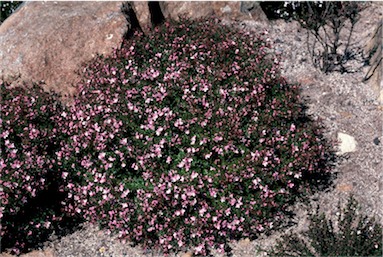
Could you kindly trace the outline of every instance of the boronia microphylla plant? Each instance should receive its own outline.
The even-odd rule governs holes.
[[[48,236],[54,223],[62,218],[59,208],[59,202],[55,204],[53,197],[57,197],[51,189],[59,182],[54,177],[60,178],[55,171],[55,165],[53,155],[59,146],[59,139],[56,125],[51,118],[61,111],[62,107],[54,95],[43,91],[41,86],[24,84],[13,87],[6,83],[1,83],[0,145],[1,149],[0,166],[0,214],[1,228],[0,232],[1,244],[0,251],[9,248],[17,254],[36,243],[36,239]]]
[[[277,61],[266,53],[270,46],[261,38],[223,26],[215,19],[193,21],[182,19],[178,22],[166,23],[154,29],[153,33],[147,36],[137,33],[133,40],[129,40],[110,57],[99,56],[87,67],[79,94],[70,110],[61,112],[55,119],[69,139],[62,142],[62,148],[55,154],[70,197],[63,203],[68,214],[79,215],[119,233],[121,238],[151,247],[157,247],[165,252],[192,249],[195,254],[205,254],[212,248],[224,251],[229,240],[242,237],[252,237],[273,227],[283,218],[287,207],[297,196],[308,193],[310,177],[330,172],[328,161],[332,153],[331,147],[322,139],[320,128],[305,117],[298,86],[289,84],[279,74]]]

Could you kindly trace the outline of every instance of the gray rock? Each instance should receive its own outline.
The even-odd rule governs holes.
[[[240,11],[243,13],[248,14],[255,20],[260,21],[268,21],[266,14],[263,11],[260,5],[260,2],[258,1],[241,1]]]

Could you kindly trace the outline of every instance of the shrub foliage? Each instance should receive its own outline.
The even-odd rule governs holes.
[[[121,237],[144,245],[158,247],[165,251],[182,250],[193,245],[195,254],[205,254],[210,247],[224,250],[228,239],[254,235],[269,229],[283,217],[283,211],[298,195],[307,193],[309,178],[329,171],[328,159],[331,154],[329,145],[321,138],[321,129],[305,116],[297,85],[290,85],[278,73],[278,63],[265,53],[269,46],[264,40],[224,27],[214,19],[195,22],[186,20],[176,23],[165,23],[148,36],[138,34],[110,57],[98,57],[87,69],[80,93],[70,111],[62,113],[55,118],[69,138],[57,155],[70,197],[64,206],[69,213],[82,215],[87,219],[119,232]]]
[[[382,226],[373,219],[363,215],[357,214],[358,204],[354,198],[351,196],[345,209],[341,209],[339,206],[337,214],[338,216],[337,227],[330,219],[326,218],[325,214],[317,211],[310,214],[310,221],[309,230],[304,233],[305,239],[295,234],[285,235],[270,254],[273,256],[382,256]]]
[[[47,237],[54,224],[62,219],[59,202],[60,198],[64,200],[64,195],[60,194],[56,187],[62,183],[57,179],[61,177],[56,171],[54,154],[59,148],[59,140],[57,126],[52,119],[63,108],[57,101],[55,96],[42,90],[39,85],[23,85],[12,87],[2,82],[1,87],[0,145],[1,149],[0,168],[0,211],[2,248],[13,248],[16,253],[34,244],[37,237]]]

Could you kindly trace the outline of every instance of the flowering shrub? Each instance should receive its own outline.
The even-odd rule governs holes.
[[[283,240],[280,240],[275,248],[268,253],[272,256],[382,256],[382,226],[373,218],[369,219],[367,216],[357,215],[358,205],[355,199],[351,196],[346,207],[342,209],[338,206],[337,219],[338,225],[336,225],[322,213],[319,213],[318,211],[310,213],[310,221],[309,230],[304,233],[304,240],[296,234],[290,234],[284,235]]]
[[[182,250],[192,246],[196,254],[206,254],[209,248],[224,250],[229,239],[255,235],[271,228],[281,219],[286,208],[298,195],[308,193],[309,178],[329,171],[328,159],[331,154],[330,147],[321,137],[321,130],[305,116],[300,98],[298,85],[290,85],[278,73],[278,63],[266,54],[269,45],[261,38],[255,38],[247,33],[232,30],[212,19],[193,22],[186,19],[176,23],[168,23],[156,28],[150,36],[136,34],[133,41],[128,41],[110,57],[99,56],[88,66],[78,95],[72,108],[57,115],[56,120],[69,138],[56,153],[69,197],[64,203],[66,211],[74,215],[82,215],[87,219],[119,232],[120,237],[149,246],[160,247],[164,252]]]
[[[54,205],[57,196],[54,192],[54,187],[59,182],[55,180],[54,162],[52,156],[58,146],[57,129],[56,125],[50,118],[63,108],[57,102],[54,96],[45,92],[37,85],[30,86],[26,85],[11,88],[8,84],[2,83],[1,88],[0,145],[1,149],[0,168],[0,213],[1,225],[0,234],[3,248],[13,248],[14,252],[18,253],[34,243],[36,239],[47,235],[53,224],[61,218],[58,211],[58,205]]]

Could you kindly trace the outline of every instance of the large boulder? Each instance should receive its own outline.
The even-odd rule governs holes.
[[[115,2],[26,2],[13,14],[0,25],[0,79],[10,81],[16,78],[20,81],[45,81],[45,89],[51,89],[59,93],[71,95],[75,94],[75,86],[80,78],[78,71],[82,64],[88,61],[98,53],[106,55],[112,53],[112,49],[120,46],[125,35],[129,29],[130,25],[122,10],[124,1]]]
[[[148,28],[156,24],[156,20],[163,18],[167,20],[171,19],[178,20],[180,16],[192,19],[203,18],[214,16],[230,20],[240,20],[238,21],[246,20],[267,21],[267,17],[262,10],[258,2],[250,1],[245,1],[241,2],[237,1],[214,1],[210,2],[192,1],[161,1],[157,2],[151,1],[141,1],[139,2],[134,1],[130,2],[138,20],[140,26],[144,33],[148,33]]]

